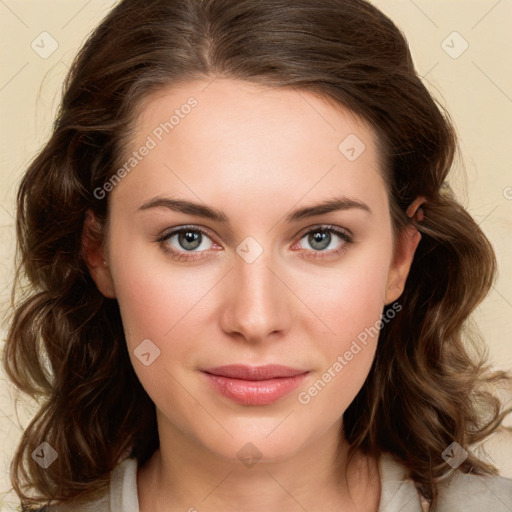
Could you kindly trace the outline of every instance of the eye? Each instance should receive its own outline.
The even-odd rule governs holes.
[[[351,234],[337,227],[328,225],[312,228],[304,234],[298,242],[301,248],[306,250],[312,258],[318,257],[322,258],[334,256],[344,253],[348,249],[347,245],[353,242]],[[311,249],[305,247],[300,243],[304,240]]]
[[[165,252],[169,253],[177,259],[187,260],[196,257],[191,254],[205,252],[211,249],[214,245],[211,239],[205,231],[196,227],[189,227],[185,226],[164,234],[156,240],[161,246]]]
[[[219,246],[213,242],[209,235],[202,229],[192,226],[183,226],[165,233],[156,240],[165,252],[169,254],[173,259],[180,261],[189,261],[203,257],[200,253],[204,253],[213,249],[218,250]],[[351,233],[335,226],[321,225],[308,230],[292,248],[303,249],[306,255],[300,254],[304,257],[321,258],[335,257],[345,252],[353,241]],[[300,243],[304,240],[312,248],[306,248]]]

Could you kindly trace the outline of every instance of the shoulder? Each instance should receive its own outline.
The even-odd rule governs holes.
[[[439,512],[455,512],[462,511],[467,512],[488,510],[494,512],[510,512],[512,509],[512,479],[499,476],[485,476],[463,473],[459,471],[454,473],[447,479],[438,484],[439,492]]]
[[[512,479],[499,476],[482,476],[454,471],[438,483],[439,499],[436,512],[512,512]],[[381,502],[378,512],[421,512],[425,509],[413,481],[408,475],[407,469],[389,453],[383,453],[380,458],[379,467],[381,475]]]
[[[56,505],[51,505],[42,509],[40,512],[110,512],[110,506],[108,492],[106,492],[100,497],[86,500],[82,499],[73,499],[68,502],[60,503]]]
[[[129,458],[123,461],[116,466],[111,475],[109,488],[99,496],[93,499],[76,499],[72,500],[68,503],[63,503],[44,508],[39,512],[117,512],[122,510],[124,512],[139,512],[137,496],[136,477],[137,479],[137,460]]]

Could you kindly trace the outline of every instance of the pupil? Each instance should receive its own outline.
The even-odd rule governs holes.
[[[329,245],[331,237],[330,233],[325,231],[318,231],[309,236],[309,241],[312,247],[316,250],[320,250],[325,249]]]
[[[196,249],[200,244],[200,233],[190,231],[180,232],[179,238],[179,242],[181,246],[185,249],[189,250]]]

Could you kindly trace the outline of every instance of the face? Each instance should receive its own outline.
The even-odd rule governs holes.
[[[340,429],[343,414],[367,378],[377,345],[376,329],[384,307],[400,296],[419,236],[407,235],[394,247],[388,199],[372,129],[354,115],[309,92],[267,88],[244,82],[220,79],[211,82],[199,81],[161,91],[146,102],[138,120],[122,179],[111,189],[108,233],[99,255],[89,257],[89,268],[101,292],[118,300],[132,363],[141,382],[156,405],[160,430],[192,441],[196,446],[234,461],[240,449],[251,442],[265,461],[283,459],[316,442],[327,432]],[[99,263],[99,257],[108,260],[108,267]]]

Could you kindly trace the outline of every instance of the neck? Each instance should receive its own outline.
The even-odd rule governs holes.
[[[326,511],[377,511],[380,495],[380,481],[376,461],[357,452],[351,460],[347,458],[348,443],[343,438],[340,442],[340,424],[337,424],[312,444],[302,447],[286,459],[274,460],[245,460],[245,464],[237,459],[226,459],[208,450],[174,428],[160,428],[160,447],[143,467],[139,468],[138,485],[140,512],[181,511],[196,512],[232,511],[259,512],[319,510]]]

